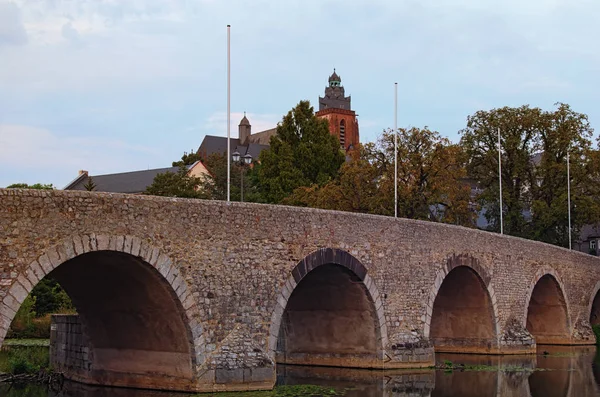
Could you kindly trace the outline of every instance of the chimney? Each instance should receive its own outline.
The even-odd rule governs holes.
[[[83,175],[88,176],[88,171],[86,170],[79,170],[78,174],[79,176]]]

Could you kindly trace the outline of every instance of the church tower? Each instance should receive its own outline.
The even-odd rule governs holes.
[[[359,129],[355,111],[351,110],[351,96],[346,97],[344,88],[341,83],[341,78],[334,69],[333,73],[329,78],[329,86],[325,88],[325,97],[319,97],[319,111],[315,113],[317,117],[328,120],[330,133],[338,138],[341,146],[347,151],[356,146],[359,142]]]

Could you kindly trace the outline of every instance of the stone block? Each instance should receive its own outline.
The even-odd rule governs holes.
[[[215,383],[219,384],[244,383],[244,368],[232,369],[226,369],[222,368],[215,370]]]

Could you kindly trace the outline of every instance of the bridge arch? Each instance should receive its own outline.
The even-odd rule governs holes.
[[[106,385],[162,389],[192,390],[192,383],[198,368],[204,363],[203,329],[191,289],[175,264],[161,249],[142,239],[128,235],[105,235],[88,234],[70,237],[47,249],[22,272],[12,284],[0,307],[0,316],[6,325],[0,328],[0,343],[4,338],[8,328],[21,304],[39,281],[51,274],[69,294],[78,312],[84,339],[90,343],[90,365],[88,373],[81,371],[72,379],[88,383],[101,382]]]
[[[381,367],[385,348],[388,342],[387,330],[381,297],[373,280],[367,273],[366,267],[356,258],[344,250],[329,248],[322,248],[308,255],[295,266],[277,297],[277,303],[271,318],[269,342],[269,354],[275,361],[283,363],[372,368]],[[318,318],[308,319],[302,316],[308,313],[317,313]],[[318,323],[318,327],[305,326]],[[340,344],[340,340],[346,341]]]
[[[569,304],[565,292],[564,284],[557,272],[552,268],[548,266],[542,266],[535,274],[530,283],[525,299],[526,299],[524,308],[523,325],[534,337],[537,344],[569,344],[572,326],[571,321]]]
[[[495,292],[488,271],[474,257],[467,255],[451,256],[438,272],[430,292],[425,310],[423,334],[425,338],[432,340],[436,351],[486,353],[491,353],[498,350],[499,324],[499,318]]]

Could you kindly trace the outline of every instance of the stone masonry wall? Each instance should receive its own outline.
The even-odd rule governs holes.
[[[91,371],[92,367],[91,347],[89,341],[83,331],[78,315],[52,315],[51,320],[50,347],[50,363],[54,370],[60,372],[82,372]]]
[[[382,338],[383,350],[390,360],[400,360],[404,346],[429,346],[429,329],[433,299],[445,276],[456,262],[474,268],[483,281],[491,299],[496,325],[499,350],[518,343],[531,343],[525,328],[529,298],[537,280],[545,274],[552,274],[560,283],[568,307],[569,327],[572,343],[594,343],[588,319],[591,302],[600,285],[600,260],[595,257],[536,242],[448,225],[378,216],[278,206],[99,193],[0,189],[0,341],[4,335],[17,309],[35,283],[60,263],[81,253],[97,250],[115,250],[138,256],[163,273],[177,293],[188,316],[195,350],[195,371],[198,383],[214,384],[219,371],[246,367],[273,368],[273,353],[268,340],[278,337],[271,330],[274,314],[282,312],[287,300],[291,272],[302,259],[324,247],[347,252],[367,269],[369,279],[378,295],[372,299],[381,311],[386,338]]]

